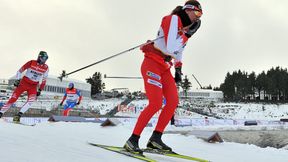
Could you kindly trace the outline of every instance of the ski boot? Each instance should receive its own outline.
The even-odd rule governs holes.
[[[4,115],[2,114],[4,113],[0,112],[0,118]]]
[[[172,152],[172,148],[171,148],[165,144],[163,142],[161,138],[162,134],[161,132],[155,131],[154,131],[147,144],[147,148],[150,149],[156,149],[160,151],[168,152]]]
[[[141,155],[143,154],[143,150],[140,149],[138,144],[140,136],[132,134],[132,135],[126,142],[124,146],[124,149],[129,152],[137,154],[141,154]]]
[[[20,119],[23,114],[24,113],[20,112],[18,114],[13,117],[13,122],[18,123],[20,123]]]

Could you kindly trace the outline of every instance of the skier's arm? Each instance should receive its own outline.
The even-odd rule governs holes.
[[[67,95],[66,91],[65,93],[60,104],[62,106],[65,100],[66,100]]]
[[[78,97],[79,96],[77,104],[79,105],[82,99],[82,96],[80,91],[78,89],[77,92]]]
[[[32,61],[33,60],[29,61],[22,66],[17,72],[16,75],[16,79],[19,80],[21,79],[21,76],[22,72],[29,68],[31,65]]]
[[[162,24],[162,28],[164,32],[164,37],[166,45],[167,51],[172,54],[173,54],[181,49],[183,45],[187,42],[188,38],[187,37],[183,32],[179,31],[179,22],[181,21],[179,17],[175,15],[173,15],[170,20],[167,18],[163,20]],[[179,38],[178,35],[179,33],[181,33]]]
[[[182,81],[182,62],[178,61],[177,60],[174,64],[176,65],[174,65],[175,67],[175,75],[174,79],[176,83],[181,83]]]
[[[43,78],[41,83],[40,86],[39,90],[42,91],[44,88],[46,84],[46,82],[48,75],[49,69],[47,69],[47,71],[43,74]]]

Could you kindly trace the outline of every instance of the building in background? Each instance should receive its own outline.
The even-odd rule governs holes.
[[[221,101],[223,98],[223,92],[221,91],[216,91],[209,89],[195,89],[193,90],[189,90],[186,95],[184,92],[185,91],[180,91],[179,94],[180,98],[185,99],[183,98],[190,99],[204,100],[213,101]]]
[[[0,89],[6,89],[8,85],[8,80],[6,79],[0,79]]]
[[[11,87],[9,90],[8,85],[8,79],[0,79],[0,100],[5,100],[9,98],[11,96],[12,92]],[[1,108],[2,104],[0,104],[0,106]]]

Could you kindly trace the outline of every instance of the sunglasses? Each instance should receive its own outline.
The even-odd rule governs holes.
[[[183,8],[183,10],[186,9],[191,9],[197,17],[201,17],[203,13],[201,9],[201,6],[197,7],[197,6],[186,4],[188,5],[183,6],[182,10]]]
[[[196,16],[197,18],[198,16],[198,18],[202,16],[203,13],[201,11],[197,10],[193,10],[193,11]]]

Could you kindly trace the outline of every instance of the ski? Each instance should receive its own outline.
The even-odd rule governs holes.
[[[12,122],[12,123],[21,125],[26,126],[35,126],[37,124],[32,124],[22,123]]]
[[[8,123],[21,125],[26,126],[35,126],[36,124],[35,123],[33,124],[24,123],[20,122],[9,121],[7,120],[2,120],[7,123]]]
[[[176,153],[177,152],[169,151],[163,151],[155,149],[147,148],[146,149],[142,149],[144,152],[149,153],[161,155],[177,158],[189,160],[200,162],[209,162],[209,160],[202,159],[195,157],[185,155]]]
[[[10,123],[26,126],[35,126],[37,124],[30,124],[18,122],[7,122]]]
[[[107,150],[114,152],[134,158],[140,160],[147,162],[156,162],[158,161],[149,158],[144,155],[140,154],[138,154],[126,151],[123,147],[111,146],[99,144],[93,143],[88,142],[88,144]]]

